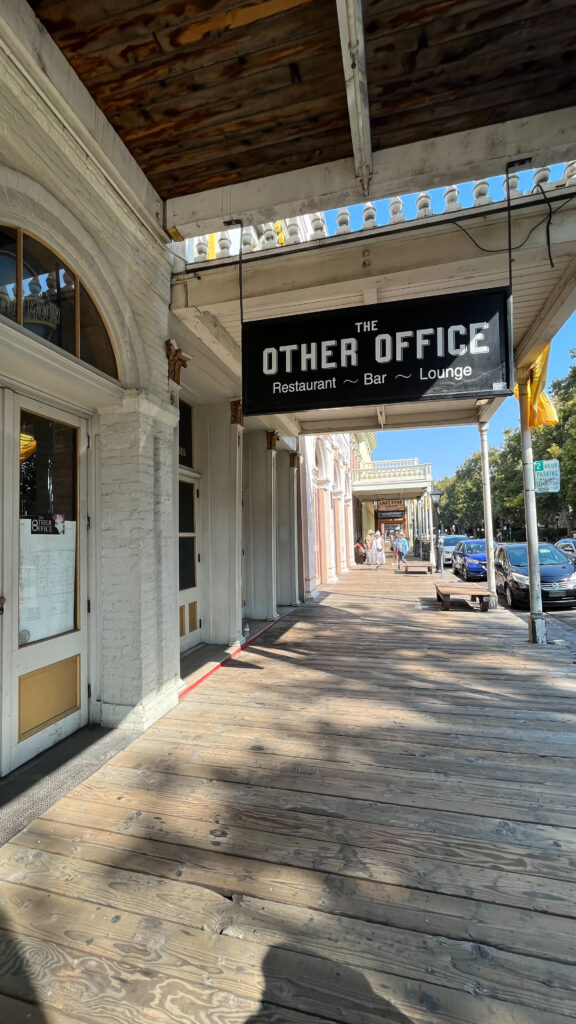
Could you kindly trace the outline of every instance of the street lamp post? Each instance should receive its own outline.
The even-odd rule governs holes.
[[[440,550],[439,542],[438,519],[438,506],[443,492],[436,486],[430,490],[430,498],[432,503],[434,514],[435,550],[436,548],[436,572],[440,572],[443,576],[443,554]]]

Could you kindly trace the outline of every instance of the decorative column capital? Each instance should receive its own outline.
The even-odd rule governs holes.
[[[302,456],[297,452],[290,452],[289,457],[289,465],[290,469],[298,469],[302,461]]]
[[[276,451],[277,443],[279,436],[278,432],[274,430],[266,431],[266,443],[268,451]]]
[[[173,341],[169,339],[165,342],[165,346],[168,363],[168,372],[169,380],[176,384],[180,385],[180,379],[181,369],[188,366],[189,357],[185,356],[182,349],[177,348]]]
[[[243,416],[242,403],[240,399],[230,401],[231,419],[231,424],[236,425],[243,426]]]

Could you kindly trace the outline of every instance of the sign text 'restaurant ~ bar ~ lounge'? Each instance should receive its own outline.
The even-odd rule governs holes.
[[[511,339],[508,289],[503,288],[391,303],[383,303],[244,323],[242,339],[243,379],[243,406],[246,416],[435,399],[489,397],[511,393]]]

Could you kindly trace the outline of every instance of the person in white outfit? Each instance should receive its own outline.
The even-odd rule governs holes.
[[[384,542],[379,530],[375,532],[373,546],[373,561],[378,571],[385,563],[385,557]]]
[[[367,534],[364,542],[365,552],[365,562],[368,566],[374,564],[374,556],[375,552],[374,547],[374,530],[369,530]]]

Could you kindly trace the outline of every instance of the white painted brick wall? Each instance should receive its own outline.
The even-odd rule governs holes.
[[[139,728],[151,723],[176,702],[179,673],[179,650],[177,620],[177,571],[174,507],[176,410],[170,405],[165,344],[168,337],[171,262],[158,220],[160,204],[127,153],[120,153],[94,104],[86,95],[75,112],[71,105],[74,95],[69,70],[54,47],[53,63],[44,52],[43,65],[34,64],[35,28],[29,10],[22,19],[13,19],[0,52],[0,128],[4,144],[0,158],[0,219],[22,227],[56,250],[81,277],[102,312],[118,351],[122,380],[129,388],[123,405],[99,410],[91,426],[98,492],[93,499],[96,558],[91,566],[91,600],[97,605],[99,678],[90,677],[94,692],[100,691],[103,724]],[[43,38],[44,50],[54,45]],[[48,391],[45,400],[57,397]],[[59,104],[58,87],[64,91]]]
[[[101,548],[102,720],[104,724],[117,724],[125,713],[128,723],[154,720],[154,708],[163,709],[175,702],[179,676],[179,653],[176,633],[177,611],[177,576],[173,522],[173,465],[176,412],[172,408],[154,404],[138,395],[130,395],[121,411],[114,409],[102,411],[100,418],[101,478],[100,507]],[[141,705],[137,714],[129,713],[129,708]]]

